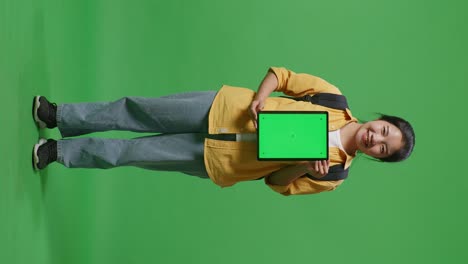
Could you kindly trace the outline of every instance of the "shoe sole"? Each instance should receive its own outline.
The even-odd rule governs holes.
[[[37,114],[38,110],[38,109],[40,106],[40,102],[39,100],[41,96],[35,96],[34,98],[33,109],[33,113],[35,122],[38,124],[39,128],[43,129],[47,127],[47,124],[41,120],[39,118]]]
[[[38,148],[42,145],[46,143],[48,141],[45,139],[41,138],[38,143],[34,145],[33,152],[33,161],[34,169],[36,170],[40,170],[37,166],[37,165],[39,162],[39,158],[37,154]]]

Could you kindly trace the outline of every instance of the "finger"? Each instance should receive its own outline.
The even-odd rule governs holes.
[[[257,119],[257,109],[256,108],[258,107],[254,106],[253,106],[250,112],[251,113],[253,118],[256,119]]]
[[[318,162],[315,161],[314,164],[314,169],[317,173],[319,171]]]
[[[319,165],[320,169],[320,174],[322,174],[323,176],[324,172],[324,168],[321,160],[320,163],[320,167]]]
[[[250,112],[250,117],[252,121],[255,121],[255,117],[254,113]]]
[[[255,111],[256,107],[257,109],[257,104],[251,104],[251,106],[250,106],[252,111]]]

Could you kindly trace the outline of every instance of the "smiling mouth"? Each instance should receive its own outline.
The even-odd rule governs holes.
[[[367,148],[369,147],[369,129],[366,134],[366,139],[365,137],[364,143]]]

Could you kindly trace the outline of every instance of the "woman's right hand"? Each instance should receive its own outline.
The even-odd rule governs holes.
[[[249,114],[254,123],[255,128],[257,129],[257,122],[258,112],[262,110],[264,106],[264,101],[262,100],[253,100],[248,110],[249,112]]]

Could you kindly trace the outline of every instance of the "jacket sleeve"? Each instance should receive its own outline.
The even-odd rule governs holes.
[[[318,77],[309,74],[301,73],[296,73],[292,71],[282,67],[270,67],[269,71],[274,73],[278,80],[278,87],[274,92],[283,92],[284,94],[296,97],[301,97],[308,94],[311,95],[318,93],[327,93],[342,94],[339,89],[334,86],[326,81]]]
[[[268,183],[265,177],[265,184],[267,185],[276,192],[286,196],[292,195],[307,194],[312,194],[319,193],[325,191],[332,191],[336,189],[344,180],[334,181],[321,181],[313,180],[304,176],[297,179],[288,185],[284,186],[277,185],[273,185]]]

